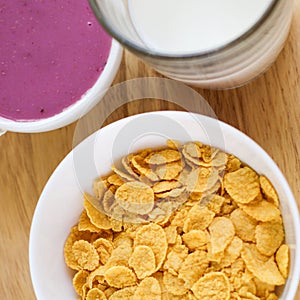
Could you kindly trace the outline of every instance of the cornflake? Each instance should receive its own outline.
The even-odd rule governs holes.
[[[142,279],[154,273],[155,271],[156,266],[154,253],[150,247],[142,245],[135,247],[133,252],[129,260],[129,266],[132,267],[136,274],[138,279]]]
[[[137,283],[137,279],[133,271],[130,269],[124,266],[114,266],[110,268],[105,272],[105,279],[107,283],[111,286],[118,288],[122,288],[135,285]]]
[[[158,282],[155,278],[151,277],[146,277],[148,278],[143,279],[137,287],[134,294],[132,298],[134,300],[146,299],[153,300],[160,300],[161,298],[161,291],[160,286]]]
[[[79,240],[74,243],[72,247],[72,252],[74,259],[77,263],[78,269],[85,269],[91,271],[95,269],[99,264],[99,256],[94,246],[88,242],[83,240]]]
[[[183,234],[182,237],[183,241],[190,250],[193,251],[202,247],[207,244],[207,243],[210,238],[210,237],[207,231],[201,230],[192,230],[188,232]]]
[[[282,243],[284,239],[284,233],[283,226],[281,222],[274,222],[270,221],[272,222],[265,222],[258,225],[257,226],[255,232],[256,242],[258,251],[259,251],[263,254],[269,256],[273,255],[275,253]]]
[[[128,182],[123,184],[116,190],[115,197],[120,206],[127,211],[140,214],[144,214],[148,213],[153,209],[154,203],[154,193],[152,189],[147,185],[141,182],[136,181],[132,182]]]
[[[205,230],[210,224],[213,221],[215,214],[207,208],[196,204],[191,209],[188,213],[186,217],[184,222],[183,229],[184,232],[188,232],[191,230]]]
[[[188,288],[186,288],[184,284],[185,284],[184,280],[179,278],[179,277],[168,272],[164,272],[163,278],[163,282],[168,292],[173,295],[183,295],[188,292]]]
[[[284,285],[285,281],[272,257],[270,258],[259,253],[259,252],[254,244],[246,244],[245,242],[241,255],[246,264],[247,267],[251,273],[261,281],[268,284],[273,285],[279,285],[277,286]]]
[[[255,232],[258,222],[243,211],[243,210],[239,208],[237,209],[236,209],[231,213],[230,218],[233,224],[235,229],[236,235],[244,241],[255,242]]]
[[[220,272],[212,272],[202,277],[193,285],[192,290],[197,299],[206,300],[229,300],[230,296],[230,284],[228,279],[224,273]]]
[[[269,202],[263,199],[257,202],[249,204],[250,205],[240,205],[240,208],[255,220],[265,222],[277,220],[279,221],[281,220],[280,211],[276,206]]]
[[[79,296],[82,296],[83,294],[83,288],[86,283],[87,279],[89,275],[89,272],[85,270],[81,270],[77,272],[73,278],[73,285],[76,292]]]
[[[289,248],[286,244],[282,244],[284,245],[281,245],[276,254],[276,261],[279,269],[281,273],[284,278],[287,278],[288,274],[289,264]]]
[[[93,196],[85,192],[83,203],[84,208],[76,226],[72,227],[64,245],[64,254],[66,265],[75,271],[72,281],[75,290],[81,300],[109,299],[114,300],[196,300],[277,300],[276,287],[285,284],[289,270],[289,246],[284,243],[285,237],[278,196],[275,189],[267,177],[262,174],[258,174],[235,156],[196,141],[184,144],[169,139],[166,146],[158,149],[144,149],[127,155],[111,167],[111,172],[93,181]]]
[[[269,201],[275,205],[277,208],[279,205],[279,203],[278,196],[274,188],[268,179],[263,175],[262,174],[259,178],[260,185],[262,190],[268,201]]]
[[[187,256],[180,269],[179,268],[179,273],[178,277],[184,280],[184,286],[190,288],[191,288],[196,281],[204,274],[209,265],[209,263],[206,252],[201,250],[196,250],[195,252],[191,253]]]
[[[230,219],[225,217],[216,217],[210,225],[208,229],[210,233],[211,243],[211,250],[212,254],[216,254],[224,251],[225,249],[231,242],[234,237],[235,233],[235,230],[233,225]]]
[[[151,224],[140,227],[137,231],[136,234],[134,241],[134,247],[136,247],[140,245],[144,245],[149,247],[151,248],[153,252],[155,257],[156,265],[155,271],[156,271],[160,268],[163,263],[166,256],[168,245],[165,232],[159,225],[153,223]]]
[[[244,204],[250,203],[252,201],[258,196],[260,192],[260,188],[258,179],[258,175],[254,171],[247,167],[245,167],[233,172],[227,173],[224,177],[224,186],[228,193],[237,203]]]
[[[188,249],[183,245],[174,245],[168,254],[165,262],[163,267],[166,270],[170,273],[176,276],[178,275],[178,271],[184,261],[188,255]]]
[[[86,296],[86,300],[93,300],[97,299],[98,300],[105,300],[107,299],[106,296],[103,291],[102,291],[97,288],[93,288],[89,290]]]
[[[136,286],[132,286],[134,287],[127,287],[116,291],[108,298],[111,300],[128,300],[132,299],[133,296],[136,290]]]

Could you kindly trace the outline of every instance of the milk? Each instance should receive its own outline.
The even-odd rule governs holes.
[[[251,28],[264,14],[272,2],[272,0],[129,0],[128,5],[131,18],[136,31],[141,39],[148,48],[159,52],[171,54],[185,54],[194,53],[212,50],[223,46],[239,37]]]

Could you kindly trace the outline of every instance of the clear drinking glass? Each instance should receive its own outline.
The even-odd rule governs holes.
[[[273,0],[263,14],[253,26],[237,38],[218,48],[196,53],[180,54],[163,53],[149,48],[140,37],[136,30],[131,17],[128,4],[129,0],[89,0],[91,6],[95,14],[99,21],[109,34],[121,43],[126,48],[161,73],[168,77],[181,81],[185,83],[204,88],[221,89],[236,87],[244,84],[266,70],[274,61],[280,52],[288,35],[292,18],[293,4],[293,0]]]

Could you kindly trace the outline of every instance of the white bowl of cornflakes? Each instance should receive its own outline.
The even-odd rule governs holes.
[[[251,139],[236,129],[222,122],[205,116],[184,112],[167,111],[141,114],[120,120],[101,129],[86,139],[69,153],[53,173],[42,193],[34,214],[30,235],[29,258],[32,281],[37,299],[47,300],[98,299],[168,299],[239,299],[293,299],[299,282],[300,262],[299,214],[295,200],[283,175],[269,155]]]

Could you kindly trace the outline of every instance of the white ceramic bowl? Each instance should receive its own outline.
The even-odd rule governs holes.
[[[283,175],[269,155],[251,139],[236,129],[222,122],[200,115],[183,112],[168,111],[140,114],[120,120],[105,127],[93,134],[76,147],[60,164],[52,175],[42,193],[34,214],[30,235],[29,252],[30,271],[35,292],[38,300],[74,300],[78,298],[75,293],[72,286],[71,274],[64,262],[63,251],[64,244],[71,227],[76,224],[83,207],[83,191],[92,192],[92,183],[95,178],[108,172],[113,161],[128,153],[144,147],[154,147],[165,144],[165,139],[175,139],[185,142],[192,140],[198,140],[224,150],[235,155],[248,164],[258,172],[266,175],[277,189],[281,202],[281,207],[286,234],[286,242],[291,248],[291,264],[290,273],[284,289],[280,291],[281,295],[280,299],[290,300],[294,298],[299,280],[300,266],[300,256],[299,215],[293,195]]]
[[[83,114],[87,112],[100,101],[105,92],[110,86],[119,68],[122,56],[122,49],[123,49],[119,43],[113,39],[107,62],[103,70],[93,87],[86,92],[82,97],[82,98],[58,114],[48,118],[34,121],[15,121],[1,117],[0,118],[0,135],[6,131],[29,133],[42,132],[49,131],[63,127],[79,119]]]

